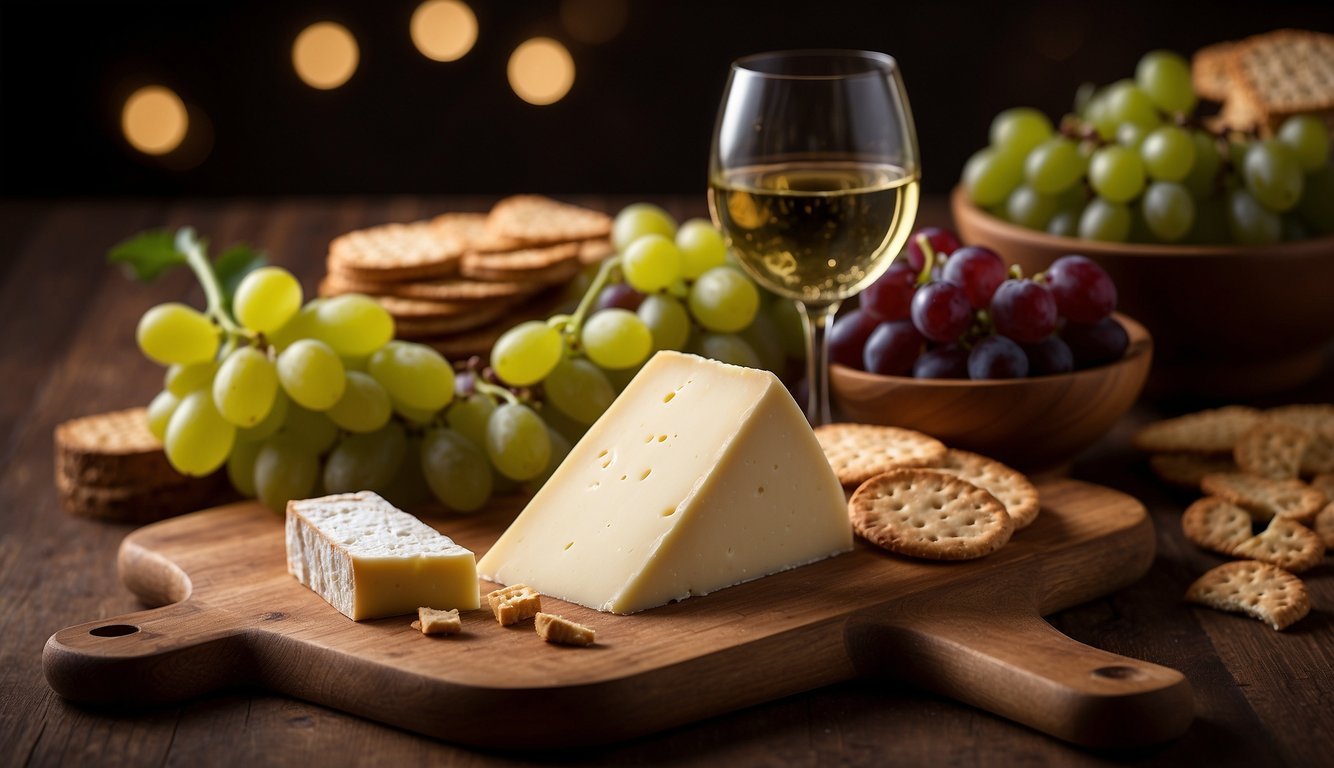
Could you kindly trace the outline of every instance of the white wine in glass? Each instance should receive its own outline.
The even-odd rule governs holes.
[[[911,114],[896,62],[882,53],[838,51],[796,51],[750,56],[733,64],[717,122],[710,165],[709,208],[742,266],[765,288],[796,301],[806,324],[807,352],[808,418],[814,426],[829,422],[826,330],[840,303],[879,278],[908,237],[916,215],[919,191],[918,151]]]

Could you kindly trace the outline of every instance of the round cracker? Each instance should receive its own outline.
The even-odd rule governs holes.
[[[1252,537],[1252,519],[1250,513],[1240,507],[1216,497],[1208,496],[1194,502],[1185,511],[1181,519],[1182,530],[1187,539],[1203,548],[1230,555],[1244,542]]]
[[[1133,444],[1139,450],[1158,453],[1231,453],[1239,438],[1263,418],[1258,410],[1243,406],[1229,406],[1222,408],[1203,411],[1152,423],[1141,429],[1133,438]]]
[[[340,272],[361,280],[399,280],[445,276],[455,272],[465,249],[465,242],[462,238],[436,227],[429,220],[405,224],[393,223],[350,232],[335,239],[330,245],[328,267],[330,272]]]
[[[978,558],[992,553],[1009,541],[1015,527],[1003,504],[988,492],[953,475],[925,469],[897,469],[868,479],[851,497],[849,509],[854,530],[869,541],[896,553],[933,560],[961,560]]]
[[[1297,577],[1275,566],[1252,560],[1225,563],[1208,571],[1191,584],[1186,593],[1187,601],[1224,611],[1244,613],[1267,623],[1276,630],[1281,630],[1307,615],[1310,609],[1310,598],[1304,585]]]
[[[941,463],[932,467],[933,470],[950,473],[990,493],[1005,506],[1007,512],[1014,521],[1016,530],[1028,527],[1037,517],[1040,510],[1038,491],[1026,476],[1002,463],[982,455],[956,449],[949,449]]]
[[[564,203],[538,195],[518,195],[501,200],[492,208],[488,222],[488,229],[495,234],[529,243],[552,243],[610,237],[613,218],[604,213]]]
[[[818,426],[814,432],[825,454],[843,486],[856,486],[877,475],[896,468],[933,466],[943,461],[947,450],[943,443],[919,432],[896,427],[846,423],[837,423]]]
[[[1201,487],[1204,492],[1223,499],[1250,511],[1254,518],[1266,521],[1272,517],[1287,517],[1303,522],[1310,521],[1325,503],[1324,493],[1297,480],[1275,480],[1242,473],[1209,474],[1202,480]]]

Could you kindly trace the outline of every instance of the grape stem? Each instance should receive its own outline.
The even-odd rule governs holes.
[[[519,404],[520,400],[516,395],[506,388],[493,384],[479,377],[474,379],[473,385],[476,391],[483,394],[488,395],[496,399],[502,399],[511,404]]]
[[[577,342],[583,321],[589,313],[596,300],[609,280],[613,270],[621,264],[621,257],[617,255],[605,260],[588,287],[572,315],[566,316],[554,316],[549,322],[565,336],[570,337],[572,341]]]
[[[192,227],[186,226],[178,230],[175,239],[175,248],[183,255],[204,291],[206,299],[206,307],[205,314],[214,319],[228,335],[228,344],[234,343],[234,337],[248,335],[226,312],[222,288],[204,252],[203,246]]]
[[[917,236],[917,243],[924,256],[924,260],[923,267],[916,279],[916,285],[919,287],[923,286],[930,282],[937,255],[927,235],[923,234]]]

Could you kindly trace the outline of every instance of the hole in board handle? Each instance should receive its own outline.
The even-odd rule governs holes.
[[[136,626],[123,624],[114,624],[94,628],[89,631],[89,634],[99,637],[121,637],[139,632],[140,628]]]
[[[1127,666],[1116,665],[1097,668],[1092,671],[1092,676],[1109,679],[1128,679],[1138,676],[1139,672],[1136,668]]]

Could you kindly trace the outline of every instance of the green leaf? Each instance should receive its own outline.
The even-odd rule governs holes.
[[[109,262],[121,264],[140,281],[150,282],[172,267],[186,264],[186,258],[175,247],[174,234],[165,230],[154,230],[144,232],[120,243],[111,250],[108,257]]]
[[[236,244],[219,254],[212,264],[214,272],[220,282],[226,306],[230,309],[231,301],[240,282],[246,275],[267,264],[265,253],[245,244]]]

